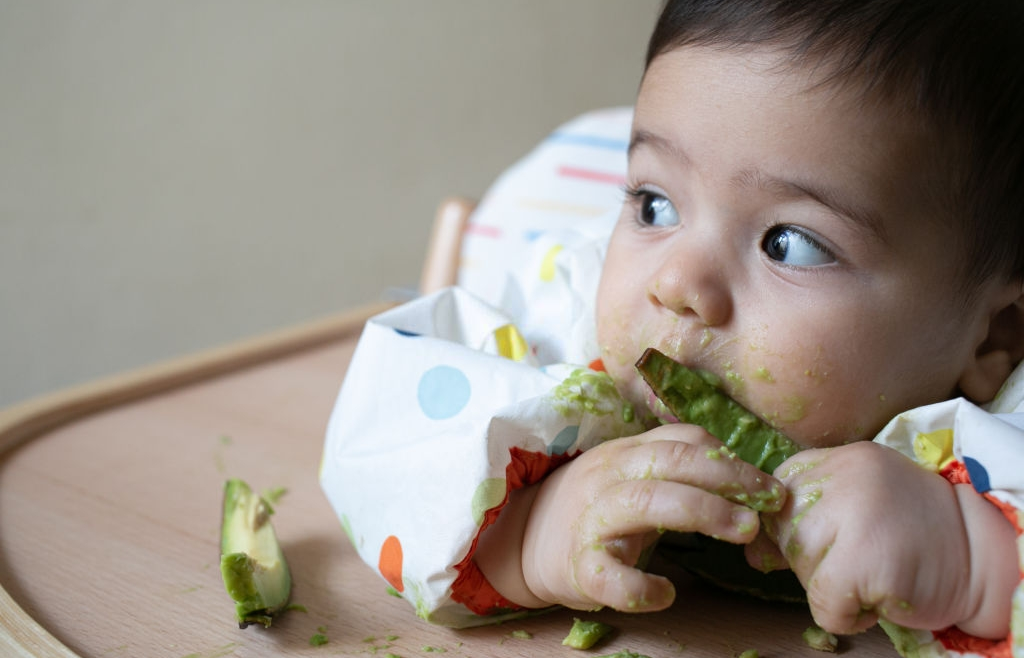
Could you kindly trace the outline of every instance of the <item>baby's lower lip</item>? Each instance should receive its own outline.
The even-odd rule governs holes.
[[[667,408],[665,404],[655,395],[653,391],[647,388],[647,407],[662,424],[679,423],[679,419],[672,414]]]

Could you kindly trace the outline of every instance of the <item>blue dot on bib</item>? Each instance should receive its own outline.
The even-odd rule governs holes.
[[[470,398],[471,388],[469,380],[463,372],[456,368],[442,365],[434,367],[426,371],[421,377],[418,385],[417,398],[421,409],[426,416],[435,420],[441,420],[453,417],[463,410]]]
[[[988,472],[980,462],[968,456],[964,456],[963,461],[974,489],[980,493],[986,493],[991,490],[991,486]]]
[[[555,437],[548,448],[548,454],[553,455],[564,455],[572,445],[577,441],[579,430],[579,425],[571,425],[562,429]]]

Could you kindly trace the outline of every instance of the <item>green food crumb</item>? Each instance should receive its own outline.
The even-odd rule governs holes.
[[[629,424],[635,416],[635,410],[627,411],[625,407],[626,403],[618,392],[610,376],[605,372],[596,372],[582,367],[574,371],[560,384],[552,390],[551,395],[556,408],[565,416],[575,416],[584,412],[597,416],[606,416],[618,411],[623,421]]]
[[[520,630],[515,630],[510,633],[510,637],[517,639],[532,639],[533,635],[528,631],[519,629]]]
[[[794,516],[791,520],[791,526],[796,527],[806,514],[822,497],[822,489],[816,489],[799,496],[805,504],[802,508],[799,513]]]
[[[328,638],[324,634],[320,633],[316,633],[309,639],[309,644],[313,646],[322,646],[328,644]]]
[[[611,625],[598,621],[582,620],[578,618],[574,618],[573,624],[568,635],[564,639],[562,644],[575,649],[589,649],[602,639],[611,633],[614,629]]]
[[[892,642],[894,647],[901,656],[919,656],[920,644],[914,632],[884,619],[880,619],[878,623],[883,630]]]
[[[398,635],[390,634],[385,637],[385,640],[389,642],[393,642],[400,638],[399,637]]]
[[[804,641],[810,648],[821,651],[832,652],[836,652],[838,645],[838,638],[834,635],[817,626],[810,626],[803,632],[802,636]]]
[[[292,604],[288,605],[284,610],[308,613],[307,609],[304,605],[298,604]]]
[[[755,649],[748,649],[738,654],[736,658],[759,658],[759,652]]]
[[[426,646],[421,647],[421,651],[428,653],[444,653],[447,651],[445,648],[430,646],[424,645]]]

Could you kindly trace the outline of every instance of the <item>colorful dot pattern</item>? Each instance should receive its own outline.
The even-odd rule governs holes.
[[[435,420],[441,420],[453,417],[460,413],[468,403],[472,393],[470,381],[466,375],[456,368],[445,365],[439,365],[428,370],[421,375],[417,391],[417,401],[422,412],[429,418]]]

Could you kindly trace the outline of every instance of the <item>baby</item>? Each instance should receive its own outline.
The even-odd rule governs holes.
[[[749,564],[764,570],[789,568],[801,582],[817,624],[836,633],[858,633],[882,619],[891,633],[923,628],[937,651],[1007,655],[1024,653],[1019,510],[1024,502],[1024,434],[996,413],[1024,410],[1024,376],[1011,374],[1024,357],[1024,13],[1017,2],[669,0],[653,33],[630,132],[625,204],[608,240],[596,296],[596,339],[554,353],[589,370],[530,361],[531,346],[545,341],[455,288],[377,319],[389,337],[378,339],[368,326],[332,417],[321,478],[355,546],[426,618],[452,624],[476,623],[551,605],[643,611],[662,610],[678,598],[672,583],[635,565],[664,530],[707,535],[745,546]],[[663,411],[633,365],[648,346],[720,377],[731,396],[805,448],[769,475],[737,459],[722,459],[718,441],[698,426],[654,420]],[[406,372],[421,401],[433,394],[420,361],[441,345],[466,373],[478,362],[497,392],[479,409],[468,392],[457,410],[398,426],[378,409],[357,409],[352,384],[374,367]],[[374,447],[420,471],[430,454],[456,466],[426,484],[374,492],[331,485],[362,468]],[[411,529],[387,533],[354,520],[426,516],[436,537],[410,542]],[[440,308],[466,315],[479,304],[477,330],[446,333],[435,323]],[[761,514],[737,501],[754,498],[778,502]],[[432,382],[449,392],[465,384],[454,375]],[[578,274],[579,300],[594,302]]]

